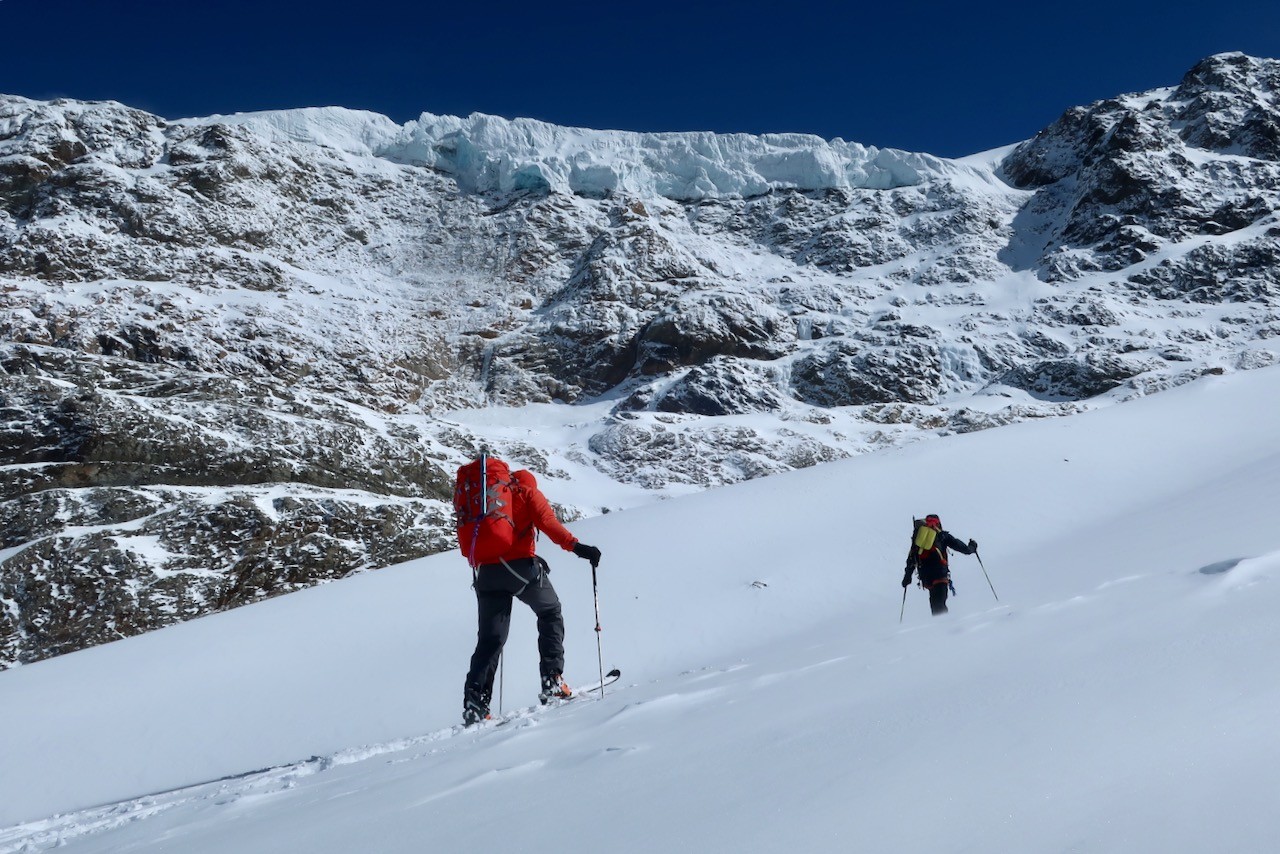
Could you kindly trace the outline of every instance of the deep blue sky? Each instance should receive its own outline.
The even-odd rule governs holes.
[[[1128,2],[912,2],[904,0],[756,3],[682,1],[517,3],[501,0],[337,3],[221,0],[0,0],[0,92],[35,98],[112,99],[171,118],[263,109],[334,105],[377,111],[403,123],[423,112],[528,116],[564,125],[638,130],[797,131],[949,156],[963,155],[1028,138],[1070,106],[1126,92],[1174,84],[1200,58],[1227,49],[1280,58],[1280,0]]]

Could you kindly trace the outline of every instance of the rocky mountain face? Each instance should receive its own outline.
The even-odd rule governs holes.
[[[1033,139],[1009,150],[955,161],[797,135],[630,134],[563,129],[524,120],[426,116],[401,128],[380,116],[330,109],[168,121],[118,104],[0,98],[0,667],[12,666],[450,547],[452,471],[484,444],[537,474],[568,519],[945,433],[1079,411],[1219,372],[1271,365],[1280,353],[1280,62],[1227,53],[1201,62],[1175,87],[1072,108]]]

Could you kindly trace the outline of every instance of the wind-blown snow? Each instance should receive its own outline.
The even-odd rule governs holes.
[[[461,188],[472,192],[553,191],[595,196],[614,193],[685,200],[754,196],[778,189],[883,189],[921,184],[924,174],[957,169],[956,165],[934,156],[866,146],[804,134],[645,133],[569,128],[525,118],[512,120],[477,113],[465,118],[427,114],[400,127],[384,116],[334,107],[241,114],[185,120],[189,124],[233,123],[247,125],[272,139],[319,144],[355,155],[381,157],[395,162],[435,168],[456,178]]]
[[[624,682],[605,697],[478,730],[457,729],[462,676],[474,637],[473,604],[462,559],[444,554],[0,674],[0,825],[0,850],[178,850],[189,852],[470,850],[479,838],[509,851],[649,851],[1267,851],[1273,843],[1280,666],[1275,657],[1280,558],[1274,539],[1280,457],[1274,440],[1280,368],[1200,380],[1159,395],[1077,416],[944,438],[574,523],[573,530],[605,553],[599,576],[605,665],[623,668]],[[957,595],[950,616],[930,619],[922,591],[910,589],[902,624],[900,578],[911,516],[936,511],[957,536],[978,538],[998,603],[973,558],[954,556]],[[554,580],[566,606],[570,677],[584,683],[596,672],[590,576],[583,563],[551,547]],[[532,618],[518,607],[505,667],[506,709],[530,703],[536,684]]]

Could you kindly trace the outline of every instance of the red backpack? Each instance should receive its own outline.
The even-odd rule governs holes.
[[[498,562],[513,545],[515,538],[512,484],[508,465],[499,459],[481,453],[480,458],[459,468],[455,482],[454,507],[459,548],[473,568],[482,564]]]

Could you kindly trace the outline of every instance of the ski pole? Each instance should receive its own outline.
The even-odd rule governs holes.
[[[502,651],[500,651],[499,668],[499,716],[501,716],[503,712],[504,676],[504,656]]]
[[[600,678],[600,689],[601,697],[603,700],[604,694],[604,675],[601,642],[601,632],[597,576],[596,570],[597,566],[597,562],[592,562],[592,576],[593,596],[596,622],[595,627],[595,631],[597,635],[597,643],[598,659]]]
[[[902,607],[900,613],[900,623],[902,622],[905,611],[905,603],[907,595],[907,587],[903,587],[903,596]]]
[[[978,558],[980,566],[995,598],[999,602],[999,598],[995,591],[981,558],[976,548],[973,555]]]

